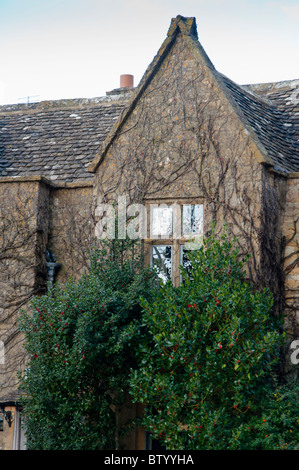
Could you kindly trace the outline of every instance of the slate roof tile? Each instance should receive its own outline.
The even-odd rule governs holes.
[[[263,84],[256,84],[239,86],[223,75],[219,74],[223,82],[242,111],[247,121],[266,150],[276,169],[286,173],[299,171],[299,122],[297,117],[299,114],[299,80],[293,80],[282,82]]]
[[[77,100],[45,102],[28,105],[9,105],[0,107],[0,177],[33,176],[39,175],[57,181],[91,180],[94,176],[87,169],[124,108],[132,92],[126,94],[90,100]],[[257,138],[262,144],[275,168],[283,172],[299,172],[299,80],[266,84],[238,85],[217,71],[218,78],[224,85],[231,98],[241,111],[246,125],[251,127]]]
[[[0,107],[0,177],[10,177],[38,175],[57,181],[91,180],[93,176],[87,169],[87,165],[91,162],[110,129],[121,112],[130,94],[130,93],[117,96],[116,98],[112,96],[87,100],[76,100],[45,102],[27,105],[9,105]]]

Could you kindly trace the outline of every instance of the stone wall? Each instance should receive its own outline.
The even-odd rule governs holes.
[[[49,193],[47,185],[41,180],[25,181],[1,183],[0,187],[2,204],[0,214],[1,219],[0,238],[1,247],[0,254],[0,301],[1,315],[0,319],[1,339],[4,343],[5,351],[4,360],[6,364],[0,365],[0,379],[1,395],[15,390],[17,381],[16,374],[24,360],[21,345],[21,340],[18,330],[18,318],[20,309],[26,306],[32,295],[44,292],[46,279],[45,260],[42,255],[45,251],[48,233],[48,197]]]
[[[87,266],[87,250],[90,244],[92,218],[91,203],[91,184],[87,183],[63,185],[59,188],[42,178],[21,178],[16,180],[11,179],[3,180],[0,189],[1,204],[0,213],[1,224],[0,231],[0,339],[4,344],[4,349],[1,349],[0,374],[0,402],[9,404],[6,409],[12,410],[15,417],[16,410],[10,403],[17,403],[19,396],[18,385],[19,381],[18,374],[26,366],[26,357],[23,347],[23,337],[18,328],[18,321],[21,309],[29,309],[32,296],[46,293],[47,283],[46,249],[50,249],[57,257],[57,262],[62,263],[56,279],[63,284],[71,275],[76,280]],[[14,430],[14,421],[11,428],[4,420],[4,431],[0,433],[0,447],[4,450],[12,448],[12,438]]]
[[[26,358],[22,345],[24,337],[19,333],[18,322],[21,308],[27,308],[32,295],[38,295],[45,292],[46,270],[44,253],[46,248],[48,233],[48,211],[49,189],[43,178],[35,178],[29,179],[23,178],[16,181],[12,180],[2,181],[0,188],[1,205],[0,214],[0,339],[4,344],[4,352],[0,367],[0,390],[1,402],[10,404],[5,410],[12,410],[14,419],[15,409],[11,405],[18,400],[18,373],[25,368]],[[0,446],[3,450],[11,448],[13,431],[14,427],[10,427],[4,419],[4,430],[0,434]]]
[[[63,187],[52,187],[50,197],[49,237],[48,248],[56,257],[57,262],[61,264],[61,268],[57,272],[56,281],[63,284],[70,277],[77,279],[88,266],[88,249],[92,245],[93,235],[92,186],[92,184],[86,183],[70,183]]]
[[[287,182],[287,188],[283,232],[285,245],[284,254],[284,303],[285,329],[288,334],[289,340],[286,351],[286,367],[288,372],[299,375],[299,370],[298,365],[291,364],[290,357],[292,351],[288,348],[293,340],[299,340],[299,173],[288,176]]]
[[[205,58],[184,35],[178,34],[159,67],[148,73],[146,85],[138,100],[132,103],[130,110],[120,122],[116,133],[110,140],[104,152],[104,157],[96,172],[94,188],[94,205],[117,200],[117,196],[127,196],[127,203],[151,203],[191,201],[204,204],[205,230],[210,230],[212,220],[216,223],[217,233],[226,224],[237,239],[243,252],[251,251],[252,257],[249,267],[249,276],[256,279],[260,266],[260,243],[263,179],[262,156],[253,139],[246,133],[234,108],[216,79]]]

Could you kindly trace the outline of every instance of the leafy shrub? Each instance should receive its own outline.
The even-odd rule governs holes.
[[[23,415],[27,432],[27,448],[32,449],[50,450],[107,449],[117,448],[123,430],[119,423],[118,416],[119,410],[126,401],[129,371],[137,366],[134,352],[142,334],[140,326],[141,310],[139,303],[140,296],[147,297],[153,290],[154,274],[145,267],[136,242],[125,240],[107,242],[100,248],[92,250],[90,257],[90,270],[77,282],[70,280],[64,288],[58,285],[53,286],[45,296],[33,298],[32,312],[23,313],[20,326],[25,336],[25,348],[29,358],[28,367],[21,384],[25,394]]]
[[[150,341],[146,340],[139,346],[139,368],[131,372],[131,393],[133,401],[145,403],[144,427],[168,449],[182,450],[187,449],[218,449],[275,448],[281,444],[279,419],[283,416],[271,397],[275,390],[275,369],[280,357],[280,349],[284,336],[279,331],[282,321],[272,315],[272,295],[267,289],[255,290],[246,280],[245,267],[247,257],[241,260],[238,251],[226,233],[217,241],[212,235],[204,241],[201,249],[188,252],[192,270],[182,269],[183,282],[177,288],[169,282],[157,290],[153,299],[143,299],[144,319],[143,324],[150,334]],[[271,409],[272,431],[264,423],[263,418]],[[295,424],[293,419],[296,415],[292,412],[292,429]]]

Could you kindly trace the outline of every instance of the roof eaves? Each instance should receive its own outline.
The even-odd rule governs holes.
[[[33,175],[29,175],[27,176],[14,176],[0,177],[0,184],[15,183],[39,183],[56,188],[64,188],[69,189],[85,187],[93,187],[93,177],[89,180],[81,180],[79,179],[71,182],[59,181],[52,180],[44,176],[40,175],[35,176]]]

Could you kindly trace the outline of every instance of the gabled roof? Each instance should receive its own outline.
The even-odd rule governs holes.
[[[265,162],[283,173],[299,172],[299,80],[269,84],[261,84],[240,86],[215,70],[213,65],[198,40],[195,18],[185,18],[179,15],[172,20],[166,38],[135,91],[101,98],[89,99],[50,101],[37,104],[0,106],[0,180],[8,177],[43,176],[55,182],[91,181],[95,172],[120,129],[137,104],[140,97],[166,57],[179,33],[183,34],[194,52],[203,60],[236,113],[242,124],[258,147]]]
[[[89,171],[95,172],[103,160],[110,146],[116,137],[118,130],[122,128],[123,125],[134,109],[143,92],[151,81],[166,56],[170,50],[178,34],[181,33],[186,37],[191,37],[197,47],[201,47],[201,52],[205,57],[206,62],[212,69],[213,66],[198,40],[197,30],[195,18],[185,18],[179,15],[177,17],[172,19],[167,36],[153,60],[145,72],[139,84],[135,90],[123,111],[123,112],[115,123],[99,151],[89,167]]]
[[[104,158],[106,153],[116,136],[118,131],[122,126],[136,105],[142,93],[155,74],[161,63],[168,53],[178,33],[183,34],[190,45],[195,55],[200,54],[220,88],[224,93],[228,101],[232,106],[243,125],[257,146],[263,158],[264,163],[283,173],[294,172],[299,172],[299,80],[286,82],[284,94],[267,91],[262,85],[248,86],[240,86],[215,70],[213,65],[198,40],[195,18],[185,18],[180,15],[172,19],[167,37],[146,72],[119,119],[117,120],[103,144],[101,149],[90,166],[90,171],[95,171]]]

